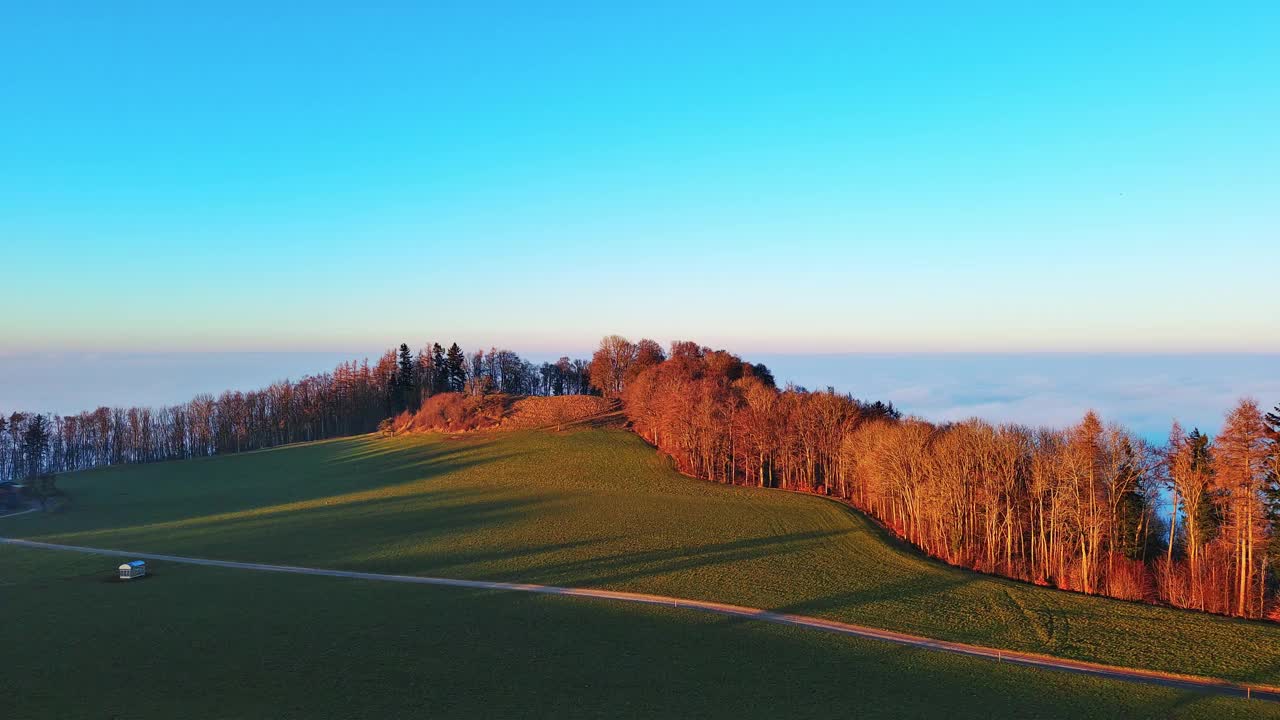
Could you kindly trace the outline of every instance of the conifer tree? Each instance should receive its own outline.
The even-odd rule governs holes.
[[[31,417],[24,434],[23,445],[25,460],[27,467],[27,477],[33,478],[40,474],[45,456],[48,450],[50,437],[47,420],[43,415],[36,414]]]
[[[399,346],[398,358],[397,381],[399,398],[398,399],[399,410],[416,410],[416,376],[414,359],[407,344],[403,343]]]
[[[449,377],[445,354],[445,351],[439,343],[434,343],[432,347],[431,358],[433,371],[432,384],[432,390],[433,394],[443,393],[449,391]]]
[[[1268,542],[1263,561],[1263,573],[1274,582],[1280,574],[1280,567],[1275,566],[1280,556],[1280,404],[1264,416],[1268,447],[1263,492],[1266,520],[1270,529]]]
[[[415,407],[419,407],[426,398],[433,393],[433,383],[432,360],[429,346],[418,351],[415,370],[416,388]]]
[[[448,391],[461,392],[465,389],[466,377],[466,356],[456,342],[449,347],[445,361],[448,387]]]
[[[1131,440],[1125,436],[1119,441],[1117,477],[1111,483],[1117,488],[1112,531],[1112,551],[1118,551],[1131,560],[1145,560],[1152,540],[1150,532],[1149,513],[1145,483],[1145,474],[1140,469],[1136,451]]]
[[[1202,474],[1207,488],[1206,492],[1210,501],[1202,503],[1196,516],[1199,534],[1199,540],[1201,544],[1209,542],[1217,538],[1222,521],[1221,504],[1217,500],[1218,492],[1212,484],[1212,478],[1214,469],[1213,450],[1209,436],[1196,428],[1187,436],[1191,461],[1191,468],[1193,472]]]

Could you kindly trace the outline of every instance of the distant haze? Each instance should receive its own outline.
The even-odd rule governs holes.
[[[330,352],[271,352],[257,353],[225,352],[193,353],[20,353],[0,354],[0,412],[7,413],[17,409],[68,414],[103,406],[156,406],[184,402],[201,393],[216,394],[229,389],[246,390],[264,386],[274,381],[332,370],[338,363],[360,357],[354,353]]]
[[[781,385],[791,381],[812,390],[832,387],[860,398],[890,400],[905,412],[936,420],[956,420],[977,416],[991,421],[1060,426],[1073,423],[1090,407],[1151,439],[1162,439],[1174,417],[1187,426],[1215,432],[1225,411],[1240,396],[1253,396],[1268,408],[1280,402],[1280,355],[1252,354],[1161,355],[1118,354],[744,354],[745,359],[768,364]],[[178,353],[15,353],[0,355],[0,413],[21,409],[67,414],[104,405],[162,405],[186,401],[196,394],[261,387],[273,381],[331,370],[340,361],[378,356],[373,352]],[[526,357],[535,361],[553,359],[549,353],[531,353]],[[586,352],[568,353],[579,358]]]

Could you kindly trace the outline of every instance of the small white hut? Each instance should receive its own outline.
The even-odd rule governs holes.
[[[136,560],[119,566],[119,575],[120,579],[125,580],[137,579],[146,575],[147,571],[146,563],[140,560]]]

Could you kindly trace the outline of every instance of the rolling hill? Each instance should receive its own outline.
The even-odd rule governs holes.
[[[1151,669],[1280,685],[1280,627],[1053,591],[951,568],[919,556],[846,507],[817,497],[715,485],[680,476],[636,436],[614,428],[571,431],[353,438],[201,460],[109,468],[63,478],[74,505],[65,513],[11,519],[2,534],[70,544],[318,567],[629,590],[750,605],[973,643]],[[241,716],[276,692],[296,699],[299,716],[321,697],[376,693],[384,716],[417,701],[463,714],[483,707],[504,714],[557,712],[576,702],[592,713],[768,714],[785,706],[827,715],[851,703],[900,715],[946,707],[959,716],[992,711],[1037,716],[1095,714],[1224,716],[1276,711],[1273,706],[1008,666],[672,610],[611,606],[607,603],[315,578],[271,577],[229,570],[157,566],[156,577],[128,588],[96,581],[110,565],[99,558],[0,547],[6,593],[23,616],[20,647],[48,659],[35,674],[56,685],[58,668],[86,667],[119,653],[113,669],[131,657],[112,642],[120,627],[139,629],[132,642],[164,682],[182,687],[184,637],[207,649],[207,687],[242,687]],[[110,674],[75,673],[94,697],[110,697]],[[263,686],[253,663],[289,687]],[[726,686],[749,687],[741,697],[725,698]],[[294,688],[290,672],[312,678]]]

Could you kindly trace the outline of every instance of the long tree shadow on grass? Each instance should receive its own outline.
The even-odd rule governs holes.
[[[846,616],[859,607],[884,603],[900,604],[904,599],[942,597],[947,593],[972,583],[971,579],[951,578],[942,581],[932,580],[925,582],[913,579],[877,585],[844,592],[839,592],[772,608],[776,612],[792,614],[837,617]]]
[[[131,515],[145,517],[181,505],[198,506],[208,515],[210,510],[231,511],[252,508],[288,500],[305,500],[357,489],[415,481],[513,457],[520,453],[486,453],[478,446],[433,443],[379,446],[357,474],[341,465],[375,440],[359,438],[170,463],[117,466],[67,475],[60,483],[73,489],[79,502],[78,512],[65,515],[67,522],[92,522],[98,515],[90,511],[127,510]]]
[[[519,453],[476,453],[466,447],[454,448],[432,445],[397,460],[392,468],[372,468],[352,483],[346,475],[334,482],[322,476],[313,482],[303,469],[303,478],[291,477],[281,483],[273,476],[255,478],[257,482],[235,477],[235,464],[227,463],[216,468],[216,473],[230,478],[226,483],[206,475],[179,488],[180,492],[166,491],[164,480],[182,484],[187,478],[153,477],[131,482],[124,492],[137,491],[139,500],[107,500],[104,495],[123,492],[105,481],[98,487],[87,481],[84,489],[77,489],[78,511],[24,526],[24,536],[71,544],[89,544],[108,539],[171,537],[193,534],[203,526],[217,532],[235,532],[262,528],[265,522],[286,529],[303,515],[323,525],[340,516],[357,518],[381,510],[394,511],[397,505],[409,506],[425,498],[438,507],[449,508],[480,492],[476,490],[433,487],[432,478],[518,457]],[[494,500],[473,515],[517,510],[521,500]],[[322,455],[309,461],[322,469],[331,461]],[[448,526],[453,522],[448,516],[430,520]]]
[[[540,556],[556,556],[563,553],[581,552],[593,547],[605,545],[620,539],[615,536],[534,544],[523,544],[517,547],[503,546],[473,550],[448,549],[448,553],[426,554],[419,550],[412,554],[404,554],[392,559],[375,552],[352,554],[341,559],[343,563],[373,571],[404,572],[407,565],[412,565],[414,574],[459,577],[465,575],[470,579],[518,582],[531,581],[538,571],[476,573],[475,568],[489,566],[494,563],[515,562],[533,568],[544,567],[533,558]],[[462,575],[451,574],[455,570],[460,570]]]
[[[190,545],[206,541],[211,547],[221,540],[231,546],[270,550],[270,546],[259,544],[268,537],[292,537],[320,548],[341,541],[346,546],[368,547],[370,543],[388,539],[409,540],[423,536],[447,536],[490,526],[497,527],[558,501],[558,496],[548,494],[522,498],[502,496],[485,499],[491,492],[481,488],[443,488],[410,493],[375,496],[360,494],[320,498],[313,502],[254,509],[245,512],[193,517],[175,521],[82,532],[56,536],[57,541],[72,544],[101,540],[137,540],[152,545]],[[434,504],[426,518],[415,501]]]
[[[668,548],[608,555],[537,565],[523,570],[521,574],[501,575],[492,579],[511,581],[526,580],[534,577],[543,581],[583,587],[622,587],[632,580],[695,570],[701,568],[725,566],[758,558],[795,554],[822,543],[841,533],[837,531],[810,531],[736,540],[690,548]]]
[[[980,642],[990,639],[990,628],[986,626],[989,619],[984,617],[968,631],[939,621],[949,604],[946,594],[970,584],[973,580],[954,578],[941,582],[922,582],[909,580],[832,593],[801,601],[774,605],[765,609],[782,614],[818,617],[916,634],[942,633],[950,639],[965,642]],[[719,621],[724,625],[734,625],[755,622],[751,617],[726,616]],[[918,600],[919,611],[911,613],[902,611],[904,600]]]

